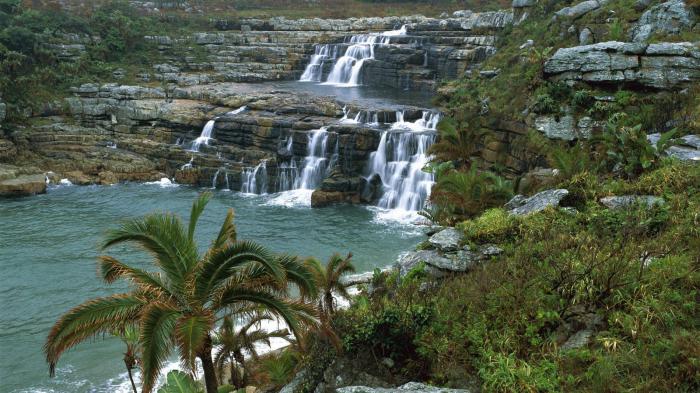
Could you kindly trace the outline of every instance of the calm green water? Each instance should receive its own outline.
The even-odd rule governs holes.
[[[86,187],[62,186],[51,188],[46,195],[10,200],[0,200],[0,370],[0,392],[129,392],[121,359],[123,350],[120,341],[110,339],[84,344],[66,354],[59,363],[56,377],[50,380],[42,352],[42,346],[49,328],[60,314],[87,299],[123,290],[120,286],[106,286],[97,279],[95,257],[99,254],[96,247],[105,230],[123,220],[157,210],[174,211],[186,216],[192,201],[200,190],[187,187],[161,187],[157,185],[124,184],[108,187]],[[204,244],[215,235],[228,207],[235,208],[239,237],[259,241],[275,251],[326,258],[335,251],[343,253],[353,251],[359,272],[392,263],[400,251],[410,248],[420,240],[421,234],[417,227],[381,220],[381,213],[364,207],[342,206],[320,209],[312,209],[289,202],[289,198],[270,196],[246,196],[235,192],[217,191],[200,221],[198,237]],[[148,259],[140,253],[124,247],[115,247],[109,254],[137,265],[147,266]]]

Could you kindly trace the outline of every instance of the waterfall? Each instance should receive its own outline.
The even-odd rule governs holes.
[[[343,86],[358,86],[360,83],[360,77],[363,64],[368,60],[374,59],[374,49],[376,44],[387,45],[391,42],[391,37],[407,35],[407,28],[404,24],[400,29],[388,31],[378,34],[372,34],[354,35],[350,37],[349,44],[344,53],[340,58],[336,58],[335,46],[327,45],[316,45],[315,52],[300,79],[300,81],[313,81],[320,82],[322,78],[323,67],[324,61],[335,59],[332,69],[327,78],[324,84]]]
[[[202,144],[207,145],[211,139],[213,128],[215,124],[216,119],[208,121],[203,128],[201,133],[199,137],[198,137],[192,142],[191,151],[198,152],[200,147]]]
[[[191,169],[193,168],[193,164],[194,156],[192,156],[189,162],[183,165],[182,164],[181,170]]]
[[[390,209],[398,209],[408,211],[416,211],[421,209],[428,198],[433,184],[433,175],[422,171],[423,167],[429,162],[427,151],[435,139],[435,133],[398,132],[389,130],[383,132],[376,152],[370,154],[368,179],[375,175],[379,175],[382,180],[382,195],[378,203],[379,207]]]
[[[440,113],[425,111],[422,112],[422,117],[413,122],[405,121],[405,111],[396,111],[396,117],[397,121],[391,125],[391,130],[403,130],[418,131],[435,130],[440,119]]]
[[[279,192],[288,191],[294,189],[295,184],[296,180],[299,176],[299,171],[295,160],[292,158],[289,163],[281,163],[278,168],[278,178],[277,191]]]
[[[210,140],[212,139],[212,134],[215,123],[218,117],[208,121],[203,128],[200,136],[195,139],[192,143],[190,150],[194,152],[199,152],[199,148],[203,145],[208,145]],[[247,108],[245,105],[235,110],[229,112],[228,111],[226,115],[230,116],[238,114],[246,110]]]
[[[212,189],[216,189],[217,181],[217,179],[221,170],[219,167],[215,173],[212,179]]]
[[[433,175],[422,170],[429,160],[428,149],[434,142],[436,137],[435,130],[441,114],[428,111],[424,111],[421,118],[413,122],[405,121],[405,113],[400,111],[396,113],[397,121],[391,125],[390,130],[383,131],[377,150],[371,154],[368,163],[368,179],[378,174],[382,181],[382,195],[378,203],[379,207],[390,209],[398,209],[406,211],[416,211],[422,208],[429,196],[434,181]]]
[[[254,168],[250,167],[244,168],[241,174],[241,193],[260,194],[267,194],[267,184],[268,180],[267,175],[266,160],[261,160],[259,164]]]
[[[322,78],[324,62],[330,60],[334,60],[336,56],[336,50],[334,45],[324,44],[317,44],[315,47],[315,52],[312,56],[309,63],[306,67],[304,72],[299,80],[302,81],[321,82]]]
[[[295,181],[294,189],[301,189],[312,190],[318,187],[324,178],[328,169],[327,146],[328,134],[327,127],[323,127],[309,134],[309,139],[307,155],[304,159],[302,168],[300,174]]]

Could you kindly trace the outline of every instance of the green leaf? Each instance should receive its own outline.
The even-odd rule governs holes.
[[[158,389],[158,393],[203,393],[204,389],[186,373],[178,370],[175,370],[168,373],[166,379],[166,384]]]

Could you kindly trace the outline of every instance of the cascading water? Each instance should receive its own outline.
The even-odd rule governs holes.
[[[190,150],[194,152],[199,152],[199,148],[203,145],[208,145],[210,140],[212,139],[212,134],[215,123],[218,117],[208,121],[203,128],[200,136],[193,140]],[[229,112],[228,111],[226,115],[230,116],[238,114],[246,110],[247,108],[245,105],[235,110]]]
[[[203,128],[201,133],[199,137],[198,137],[192,142],[191,151],[195,152],[199,152],[200,145],[207,145],[211,139],[212,132],[215,124],[216,119],[208,121]]]
[[[325,84],[344,86],[358,86],[360,82],[361,70],[366,60],[374,59],[374,49],[377,44],[384,45],[388,45],[392,37],[406,35],[408,30],[404,24],[400,29],[388,31],[378,34],[372,34],[354,35],[349,38],[349,45],[342,56],[335,61],[331,70],[326,80]],[[335,46],[327,45],[316,45],[315,52],[300,79],[300,81],[315,81],[320,82],[322,79],[323,67],[324,61],[336,59]]]
[[[322,82],[323,66],[326,61],[331,61],[335,59],[337,50],[336,46],[328,44],[317,44],[315,47],[315,52],[310,59],[310,63],[306,66],[305,70],[300,79],[300,81],[315,82]]]
[[[382,194],[378,203],[379,207],[387,209],[397,209],[410,212],[420,210],[429,196],[434,181],[433,175],[422,170],[429,160],[428,149],[434,142],[436,137],[435,128],[439,119],[439,114],[424,110],[423,116],[414,122],[404,121],[404,112],[397,112],[397,122],[392,124],[391,128],[383,132],[377,150],[371,154],[368,164],[368,180],[377,174],[382,179]]]
[[[244,169],[241,174],[241,193],[258,194],[267,194],[267,188],[268,178],[267,174],[266,161],[262,160],[255,168],[249,167]]]
[[[309,141],[307,155],[304,159],[302,168],[299,176],[295,181],[295,189],[312,190],[316,188],[320,185],[326,174],[328,167],[329,160],[327,156],[327,148],[328,134],[326,126],[312,132],[309,136]]]

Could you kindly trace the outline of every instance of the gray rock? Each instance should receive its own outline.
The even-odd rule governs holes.
[[[593,331],[588,329],[584,329],[577,332],[568,339],[560,348],[562,351],[580,348],[585,346],[589,344],[593,335]]]
[[[282,388],[279,392],[280,393],[294,393],[299,385],[303,382],[304,377],[307,371],[303,370],[296,374],[296,375],[292,380],[292,381],[283,387]]]
[[[116,79],[123,79],[126,75],[126,70],[122,69],[123,68],[118,68],[112,72],[112,76]]]
[[[531,7],[535,5],[537,0],[513,0],[512,4],[512,8],[524,8]]]
[[[561,201],[569,192],[565,189],[553,189],[551,190],[546,190],[538,193],[528,198],[521,198],[516,201],[512,200],[505,206],[511,206],[518,205],[518,206],[509,210],[509,213],[513,215],[525,215],[541,211],[551,206],[558,206]],[[517,195],[514,199],[518,197]]]
[[[544,72],[549,79],[568,81],[583,81],[592,84],[630,84],[668,90],[679,89],[700,81],[700,50],[693,43],[663,43],[648,45],[641,43],[604,42],[594,44],[560,49],[545,63]]]
[[[429,243],[440,250],[445,252],[457,250],[463,238],[463,232],[454,228],[447,228],[433,235],[428,239]]]
[[[576,19],[588,13],[601,7],[601,5],[608,1],[596,0],[587,0],[572,6],[564,8],[554,13],[556,18],[565,18]]]
[[[2,102],[0,102],[0,122],[3,122],[6,116],[6,104]]]
[[[472,16],[473,12],[474,11],[468,10],[459,10],[454,12],[453,12],[452,16],[456,18],[464,18]]]
[[[696,135],[687,135],[680,138],[680,144],[672,146],[665,151],[665,155],[684,161],[693,162],[700,162],[700,136]],[[659,133],[647,135],[647,139],[655,146],[660,137]]]
[[[655,205],[660,205],[665,203],[665,199],[650,195],[625,195],[623,196],[613,196],[601,198],[600,202],[610,209],[621,209],[636,204],[642,204],[651,207]]]
[[[541,116],[535,119],[535,128],[546,136],[551,139],[560,139],[569,141],[577,139],[585,139],[590,138],[591,132],[590,122],[576,123],[572,115],[568,115],[562,116],[558,119],[554,116],[545,115],[547,116]]]
[[[580,45],[587,45],[592,43],[593,41],[593,33],[590,28],[586,27],[580,31],[578,39]]]
[[[527,199],[528,198],[523,195],[520,194],[516,195],[509,201],[504,205],[504,209],[511,210],[521,206],[525,204]]]
[[[479,252],[483,255],[487,257],[499,255],[504,251],[503,249],[497,246],[493,245],[484,245],[480,247]]]
[[[337,389],[336,392],[341,393],[470,393],[470,390],[464,389],[453,389],[436,387],[416,382],[411,382],[396,388],[377,388],[362,386],[350,386]]]
[[[634,42],[645,42],[655,33],[670,34],[679,34],[682,30],[692,28],[695,20],[694,14],[687,7],[684,0],[672,0],[653,7],[642,14],[638,22],[631,30],[631,37]]]
[[[432,267],[452,266],[453,262],[449,259],[443,256],[437,250],[421,250],[419,251],[414,251],[406,252],[400,255],[397,262],[401,276],[405,276],[410,270],[422,262],[425,263],[429,274],[437,276],[441,274]]]

